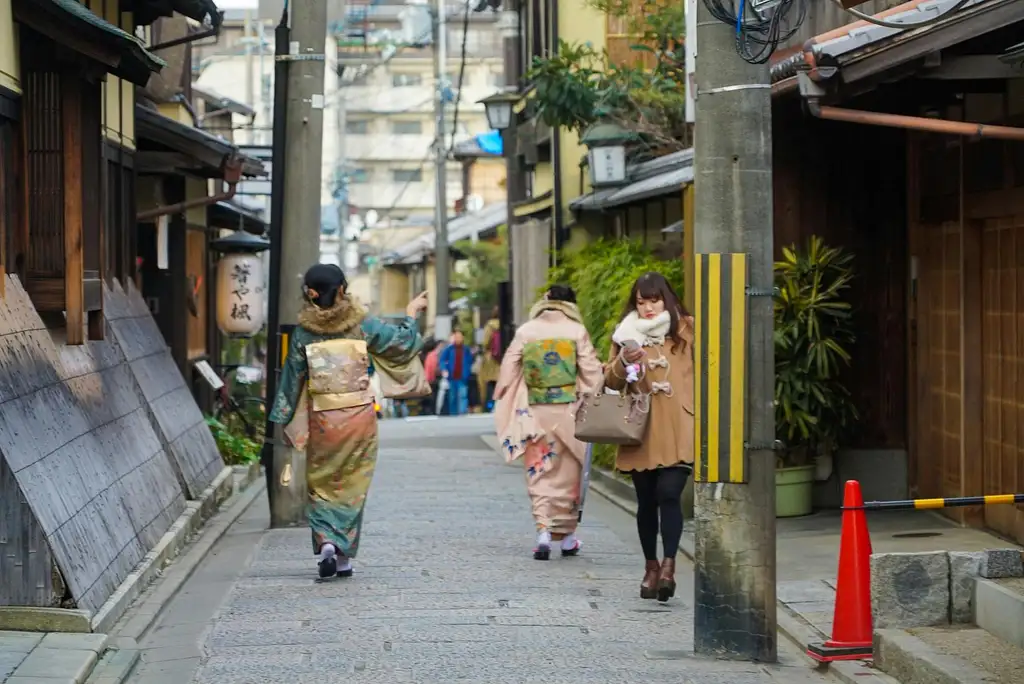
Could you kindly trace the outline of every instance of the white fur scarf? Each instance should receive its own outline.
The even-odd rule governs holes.
[[[655,346],[663,344],[671,326],[671,317],[668,311],[663,311],[652,319],[642,319],[634,310],[622,320],[616,329],[612,337],[613,342],[621,347],[626,340],[633,340],[642,346]]]

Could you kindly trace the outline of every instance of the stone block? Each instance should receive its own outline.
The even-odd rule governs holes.
[[[950,576],[950,619],[953,624],[967,624],[973,622],[974,582],[980,575],[985,555],[985,552],[949,552]]]
[[[1021,550],[1016,548],[1008,548],[1004,549],[989,549],[983,552],[983,558],[979,576],[989,579],[994,579],[1024,576],[1024,561],[1022,561]]]
[[[935,552],[878,554],[871,556],[871,600],[875,629],[918,627],[948,624],[950,619],[950,566],[947,552]]]

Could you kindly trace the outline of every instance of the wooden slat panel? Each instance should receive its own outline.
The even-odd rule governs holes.
[[[28,71],[23,80],[24,95],[25,145],[28,203],[28,233],[26,239],[27,260],[26,273],[53,276],[63,275],[65,266],[63,225],[64,221],[64,139],[61,76],[56,72]]]
[[[85,308],[83,286],[85,274],[83,198],[82,120],[83,112],[81,83],[70,78],[64,78],[62,92],[64,97],[62,114],[63,138],[64,236],[64,265],[66,340],[69,345],[83,344],[85,340]]]
[[[983,228],[983,315],[982,344],[984,379],[983,436],[984,494],[1022,491],[1024,484],[1024,360],[1024,215],[985,221]],[[1024,541],[1024,514],[1017,506],[987,506],[984,510],[984,521],[987,526],[1009,537]]]
[[[958,223],[950,222],[939,226],[922,226],[922,245],[919,263],[918,369],[920,394],[918,398],[917,437],[920,453],[928,456],[918,461],[917,481],[921,497],[961,496],[961,396],[960,281],[961,271],[960,228]]]
[[[189,279],[189,287],[195,291],[186,294],[195,301],[197,315],[188,314],[187,347],[189,360],[207,355],[207,299],[205,295],[208,285],[206,281],[207,259],[206,232],[187,228],[186,235],[186,272]]]

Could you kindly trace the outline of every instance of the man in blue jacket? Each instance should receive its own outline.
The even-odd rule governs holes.
[[[449,415],[462,415],[468,413],[468,384],[472,371],[473,357],[470,348],[464,344],[464,337],[462,331],[456,330],[451,337],[451,342],[441,353],[439,360],[439,367],[443,377],[447,379],[449,384],[447,398],[449,410]]]

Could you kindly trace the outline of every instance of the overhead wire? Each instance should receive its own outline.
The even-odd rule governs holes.
[[[461,44],[461,48],[460,65],[454,105],[453,119],[451,137],[451,141],[448,147],[447,155],[451,155],[454,149],[458,125],[459,107],[461,100],[462,89],[467,59],[467,42],[471,4],[470,0],[466,0],[466,5],[463,20],[463,32]],[[441,140],[441,145],[444,146],[444,140]]]
[[[764,64],[769,60],[779,45],[795,35],[805,21],[808,11],[808,0],[781,0],[774,5],[766,8],[748,7],[746,0],[734,0],[703,0],[704,4],[715,19],[735,27],[735,48],[740,57],[749,63],[756,64]],[[791,16],[795,9],[795,15]]]

